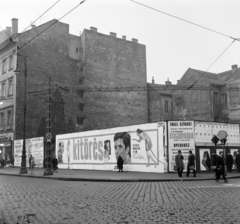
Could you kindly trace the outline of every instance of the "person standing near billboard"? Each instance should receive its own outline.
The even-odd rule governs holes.
[[[183,158],[181,150],[178,150],[178,153],[175,157],[175,163],[177,167],[178,175],[180,177],[182,177],[182,173],[184,169],[184,165],[183,161],[184,157]]]
[[[137,129],[136,131],[137,133],[137,137],[138,135],[139,139],[132,139],[138,142],[143,141],[141,140],[145,141],[145,147],[148,163],[146,167],[149,167],[150,165],[150,161],[151,159],[154,163],[155,165],[155,169],[157,165],[157,161],[155,161],[152,154],[151,155],[152,143],[150,136],[145,132],[143,130]]]

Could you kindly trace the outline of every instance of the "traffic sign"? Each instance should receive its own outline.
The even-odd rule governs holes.
[[[52,138],[52,134],[51,133],[47,133],[46,136],[46,137],[47,140],[51,140]]]

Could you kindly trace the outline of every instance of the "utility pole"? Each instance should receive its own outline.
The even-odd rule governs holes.
[[[23,108],[24,112],[23,117],[23,143],[22,156],[21,167],[19,173],[20,174],[27,174],[28,172],[27,168],[26,167],[26,146],[25,142],[26,134],[26,109],[27,111],[26,102],[26,95],[27,77],[27,57],[25,55],[17,54],[17,56],[22,57],[24,62],[24,104]],[[20,74],[21,71],[19,70],[18,65],[15,71],[14,69],[14,71],[16,74]]]
[[[27,77],[27,61],[26,56],[22,56],[24,60],[24,78],[25,76],[24,83],[24,105],[23,109],[24,111],[23,126],[23,142],[22,159],[20,171],[19,173],[22,174],[24,174],[28,173],[26,166],[26,142],[25,137],[26,139],[26,112],[27,108],[26,107],[26,93]]]
[[[51,85],[50,87],[51,82],[50,75],[49,78],[49,86],[48,103],[48,108],[47,115],[48,113],[47,126],[47,131],[48,131],[46,135],[46,145],[45,162],[47,166],[44,172],[44,175],[53,175],[52,168],[52,161],[51,144],[52,139],[51,130]]]

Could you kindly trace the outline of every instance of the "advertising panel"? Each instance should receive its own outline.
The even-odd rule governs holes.
[[[200,147],[199,151],[200,161],[200,170],[203,171],[210,171],[211,169],[211,158],[210,149],[205,149],[207,148],[201,149]]]
[[[44,137],[41,137],[37,138],[25,139],[26,155],[26,165],[28,168],[29,164],[29,158],[31,154],[34,158],[35,162],[35,167],[43,167],[44,151]],[[21,162],[22,158],[21,159],[22,154],[23,144],[23,140],[14,140],[14,166],[21,166]]]
[[[129,171],[152,172],[163,172],[167,170],[166,153],[166,142],[164,138],[165,136],[166,124],[162,122],[160,123],[156,123],[128,126],[108,129],[83,132],[60,135],[56,135],[56,155],[58,159],[58,167],[68,169],[82,169],[105,170],[116,170],[117,160],[120,155],[124,161],[123,169]]]
[[[237,124],[220,123],[212,122],[197,122],[196,120],[195,125],[195,138],[196,144],[203,143],[208,143],[212,144],[212,142],[211,140],[214,135],[218,135],[219,131],[223,130],[227,132],[227,140],[226,145],[233,145],[240,144],[239,129],[239,125]]]
[[[233,169],[237,169],[236,161],[236,157],[238,150],[239,149],[230,149],[230,152],[233,157]]]
[[[168,124],[168,136],[169,142],[168,140],[169,148],[169,171],[174,171],[175,159],[175,157],[178,152],[180,149],[184,158],[184,164],[186,168],[187,166],[189,151],[190,150],[192,150],[193,154],[195,154],[195,150],[194,131],[194,121],[169,121]]]

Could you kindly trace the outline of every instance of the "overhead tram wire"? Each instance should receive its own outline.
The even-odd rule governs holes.
[[[37,35],[28,41],[20,47],[20,49],[27,45],[27,44],[36,38],[40,35],[45,31],[51,27],[62,19],[73,11],[77,8],[83,3],[87,0],[84,0],[82,1],[76,6],[68,12],[58,19],[53,23],[42,31]]]
[[[62,19],[73,11],[77,8],[83,3],[87,0],[84,0],[82,1],[76,6],[69,11],[61,17],[58,19],[53,23],[49,26],[47,27],[39,33],[39,34],[32,38],[20,47],[19,48],[18,50],[20,50],[30,42],[36,38],[40,35],[45,31],[51,27]],[[5,55],[4,57],[0,58],[1,59],[7,56]]]
[[[166,15],[174,18],[185,22],[199,27],[218,34],[232,39],[235,40],[240,41],[240,38],[234,38],[230,36],[220,32],[214,30],[203,26],[187,20],[181,18],[170,14],[157,9],[141,3],[134,0],[129,0],[135,3],[150,9]]]
[[[76,6],[69,11],[53,23],[45,29],[39,33],[39,34],[32,38],[20,47],[18,47],[18,50],[21,50],[24,54],[24,56],[31,60],[38,68],[39,69],[41,70],[44,75],[48,77],[51,81],[55,83],[50,76],[45,73],[31,58],[32,57],[30,57],[21,49],[34,39],[40,35],[45,31],[51,27],[62,19],[73,11],[77,8],[83,3],[87,0],[84,0],[82,1]],[[62,87],[57,84],[54,85],[60,88],[64,88]],[[5,55],[4,57],[6,57]]]
[[[228,44],[228,46],[217,58],[203,73],[198,77],[196,81],[194,81],[194,83],[189,86],[188,89],[189,90],[194,86],[205,73],[217,62],[215,61],[219,61],[218,60],[230,47],[235,41],[234,39],[230,44],[229,46]]]
[[[50,7],[36,19],[27,27],[20,33],[19,33],[15,36],[13,38],[8,35],[8,33],[6,33],[6,32],[0,25],[0,27],[9,37],[11,42],[12,41],[13,41],[25,31],[39,19],[44,15],[58,3],[60,3],[58,2],[62,0],[59,0]],[[10,52],[7,56],[11,54]],[[0,58],[0,61],[2,58],[4,57]],[[3,56],[6,57],[6,56],[7,55]]]
[[[43,13],[36,19],[27,27],[20,33],[17,34],[12,40],[16,39],[18,36],[19,36],[25,31],[38,20],[44,15],[57,4],[62,0],[59,0],[56,2]]]

